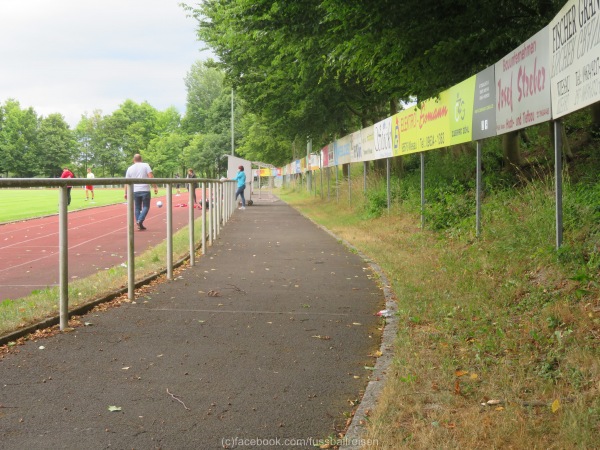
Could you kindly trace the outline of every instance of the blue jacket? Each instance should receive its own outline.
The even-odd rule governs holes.
[[[243,187],[245,187],[246,181],[246,175],[244,171],[239,171],[234,179],[235,180],[237,180],[237,186],[238,188]]]

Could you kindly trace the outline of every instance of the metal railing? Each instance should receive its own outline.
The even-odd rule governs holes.
[[[135,297],[134,214],[134,184],[147,184],[166,185],[167,228],[166,232],[167,250],[167,279],[173,280],[173,221],[172,184],[187,184],[189,188],[189,258],[191,266],[195,265],[194,206],[195,189],[191,189],[192,183],[186,183],[180,178],[145,178],[141,179],[127,178],[96,178],[92,179],[82,178],[56,179],[32,178],[0,178],[0,188],[59,187],[59,309],[60,329],[64,330],[68,325],[68,278],[68,228],[67,224],[68,186],[112,186],[116,185],[127,186],[127,257],[128,279],[128,298],[133,301]],[[209,245],[213,244],[221,229],[235,211],[235,181],[206,179],[194,179],[194,185],[201,189],[201,244],[202,254],[206,254],[207,236]],[[208,211],[208,231],[207,226],[207,201],[209,206]]]

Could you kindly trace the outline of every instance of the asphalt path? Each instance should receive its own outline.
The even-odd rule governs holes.
[[[48,217],[16,222],[0,225],[0,300],[21,298],[36,290],[57,286],[59,281],[58,229],[58,214]],[[85,277],[102,270],[117,266],[127,261],[127,205],[123,203],[107,206],[68,212],[69,278],[73,279]],[[166,205],[165,197],[154,197],[145,224],[147,230],[135,234],[135,253],[139,254],[163,241],[166,237],[166,208],[156,208],[156,201],[161,200]],[[186,203],[187,195],[178,197],[173,196],[173,205],[186,205],[173,208],[173,229],[177,230],[187,225],[189,211]],[[201,214],[198,209],[196,215]]]
[[[376,314],[384,305],[383,296],[364,260],[282,202],[276,201],[236,211],[217,239],[195,266],[178,271],[176,280],[146,288],[135,302],[84,316],[73,331],[16,346],[0,360],[0,449],[50,448],[85,449],[117,448],[122,449],[311,448],[344,429],[368,382],[380,342],[382,324]]]

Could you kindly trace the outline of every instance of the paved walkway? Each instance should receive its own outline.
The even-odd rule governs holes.
[[[0,360],[0,449],[52,448],[83,449],[117,448],[121,449],[314,448],[315,440],[328,438],[344,427],[353,402],[361,398],[375,360],[372,356],[380,344],[379,320],[374,314],[384,307],[384,299],[364,261],[281,201],[261,203],[235,213],[215,243],[193,268],[184,269],[176,281],[159,284],[133,302],[102,312],[89,313],[80,320],[92,324],[49,338],[28,342]],[[108,411],[111,406],[119,407],[120,411]]]

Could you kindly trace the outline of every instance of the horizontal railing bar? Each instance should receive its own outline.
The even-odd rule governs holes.
[[[220,183],[229,182],[236,182],[233,180],[220,180],[204,178],[184,179],[186,178],[143,178],[139,179],[129,178],[95,178],[91,179],[81,178],[0,178],[0,188],[23,187],[50,187],[73,186],[82,186],[91,185],[95,186],[110,185],[147,184],[197,184],[201,182],[216,182]]]

